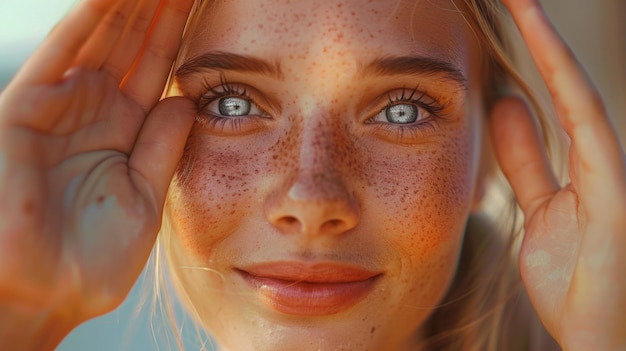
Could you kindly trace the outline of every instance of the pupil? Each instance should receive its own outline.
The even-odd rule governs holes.
[[[388,122],[400,124],[407,124],[412,123],[416,121],[418,116],[418,112],[417,107],[412,105],[406,104],[399,104],[388,107],[386,111],[386,117]]]
[[[236,97],[229,97],[223,98],[219,101],[219,111],[221,115],[228,116],[244,116],[249,114],[251,107],[250,102],[244,99]]]

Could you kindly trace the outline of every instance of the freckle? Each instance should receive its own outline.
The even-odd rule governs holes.
[[[34,211],[34,204],[32,200],[27,200],[23,205],[22,209],[25,214],[32,214]]]
[[[98,204],[102,204],[104,201],[105,197],[103,195],[99,195],[101,196],[98,196],[97,201]]]

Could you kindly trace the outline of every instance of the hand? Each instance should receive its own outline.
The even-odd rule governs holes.
[[[85,0],[80,3],[52,32],[0,96],[0,271],[0,306],[18,306],[21,311],[40,311],[64,316],[75,326],[86,319],[108,312],[122,302],[145,265],[160,226],[162,209],[168,186],[181,154],[194,118],[193,102],[181,97],[159,101],[179,46],[183,29],[193,0]]]
[[[626,159],[607,117],[601,99],[571,52],[556,34],[536,0],[509,0],[504,2],[520,30],[535,62],[550,91],[561,126],[571,139],[569,154],[569,171],[570,183],[562,188],[556,181],[527,108],[521,101],[513,98],[502,99],[494,108],[492,114],[492,129],[497,158],[514,191],[525,218],[525,234],[520,253],[520,271],[530,298],[542,322],[564,350],[626,350],[626,220]]]

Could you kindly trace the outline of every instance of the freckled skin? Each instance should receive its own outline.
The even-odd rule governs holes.
[[[216,50],[251,55],[270,61],[280,60],[284,82],[248,74],[226,73],[226,79],[253,87],[279,107],[262,128],[249,133],[219,134],[199,122],[194,128],[170,192],[166,216],[172,227],[173,256],[177,265],[208,269],[180,269],[176,272],[202,322],[226,350],[413,350],[422,325],[444,295],[455,272],[463,231],[473,198],[479,137],[480,95],[476,90],[479,65],[474,44],[461,16],[440,4],[388,1],[366,3],[356,0],[315,2],[265,2],[231,1],[202,9],[200,24],[192,29],[181,62],[210,50]],[[282,314],[263,305],[234,272],[232,268],[272,260],[335,261],[354,264],[384,273],[373,292],[352,308],[333,315],[310,318]],[[413,88],[416,83],[437,93],[446,102],[445,117],[403,140],[380,131],[380,126],[364,123],[368,116],[382,108],[391,89]],[[378,77],[358,80],[356,73],[361,65],[382,55],[406,55],[417,53],[453,58],[469,80],[468,92],[449,89],[432,77]],[[302,208],[305,214],[322,213],[330,207],[328,222],[300,218],[296,210]],[[178,88],[184,94],[197,95],[196,87],[181,84]],[[218,74],[208,72],[206,79],[219,82]]]

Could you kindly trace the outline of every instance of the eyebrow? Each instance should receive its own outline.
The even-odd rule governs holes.
[[[410,75],[440,75],[456,84],[463,89],[467,89],[467,80],[463,72],[450,62],[426,56],[388,56],[375,59],[362,67],[359,71],[361,76],[372,75],[387,76]],[[279,62],[271,62],[252,56],[219,51],[211,51],[193,58],[181,65],[175,72],[175,76],[180,79],[192,74],[205,70],[226,71],[234,71],[267,75],[282,80],[284,76]]]
[[[383,76],[404,75],[443,75],[443,77],[455,83],[465,90],[467,89],[467,80],[462,71],[450,62],[430,57],[420,56],[390,56],[376,59],[361,68],[361,75],[379,75]]]
[[[252,56],[242,55],[232,53],[217,51],[211,51],[191,59],[183,64],[176,70],[175,75],[178,78],[183,78],[191,74],[198,73],[204,70],[229,71],[234,71],[259,74],[271,76],[278,79],[284,79],[284,75],[278,62],[271,63]]]

